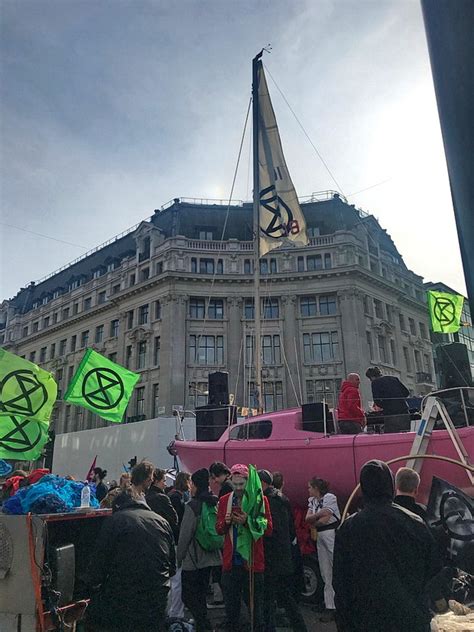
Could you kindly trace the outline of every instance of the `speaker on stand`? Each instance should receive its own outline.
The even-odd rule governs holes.
[[[228,384],[229,380],[229,376],[228,372],[217,371],[208,374],[208,405],[229,405],[229,388]]]

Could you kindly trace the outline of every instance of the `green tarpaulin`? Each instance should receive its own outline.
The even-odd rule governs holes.
[[[135,385],[141,376],[132,372],[106,358],[92,349],[88,349],[85,354],[64,396],[64,400],[86,408],[103,418],[110,421],[120,423],[122,419]]]

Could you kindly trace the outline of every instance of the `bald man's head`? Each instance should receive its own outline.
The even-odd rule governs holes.
[[[358,387],[360,383],[360,378],[359,374],[355,373],[349,373],[346,380]]]

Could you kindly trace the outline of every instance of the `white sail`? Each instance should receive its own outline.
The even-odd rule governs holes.
[[[279,133],[274,112],[269,93],[262,63],[259,61],[258,74],[258,152],[259,174],[259,221],[260,257],[289,241],[302,246],[308,243],[305,220],[284,157]]]

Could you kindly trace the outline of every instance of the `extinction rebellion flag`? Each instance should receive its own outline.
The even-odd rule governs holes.
[[[294,242],[298,245],[308,245],[305,219],[300,206],[294,186],[287,168],[275,115],[271,101],[262,63],[259,61],[258,74],[258,153],[260,198],[259,211],[260,233],[260,256],[264,255],[271,250],[278,247],[287,242]]]
[[[448,333],[455,333],[459,331],[464,298],[463,296],[459,295],[435,291],[428,291],[428,304],[433,332]]]
[[[57,395],[57,385],[52,375],[38,366],[3,349],[0,349],[0,458],[6,458],[20,460],[33,460],[39,457],[48,438],[48,431],[49,421]]]
[[[246,525],[240,525],[238,534],[237,545],[237,549],[240,555],[248,562],[250,561],[253,542],[262,537],[267,527],[267,520],[265,516],[265,504],[261,482],[256,469],[254,465],[249,465],[249,475],[242,500],[242,509],[247,515],[247,521]]]
[[[85,354],[64,396],[64,400],[86,408],[103,418],[110,421],[120,423],[122,419],[135,385],[141,376],[132,372],[106,358],[92,349],[88,349]]]

